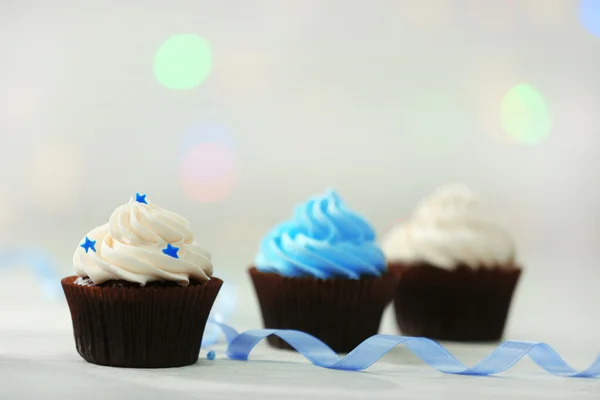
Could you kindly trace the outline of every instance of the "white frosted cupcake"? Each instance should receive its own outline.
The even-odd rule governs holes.
[[[72,317],[77,352],[88,362],[108,366],[144,368],[174,367],[194,364],[198,359],[202,337],[209,313],[222,284],[221,280],[212,276],[213,266],[210,253],[195,241],[187,220],[146,200],[146,195],[137,194],[127,203],[117,208],[112,214],[108,223],[91,230],[76,247],[73,260],[76,275],[65,278],[61,281]]]
[[[467,341],[495,341],[501,339],[513,294],[522,270],[515,261],[516,256],[514,242],[508,232],[488,215],[477,196],[466,185],[454,184],[441,187],[420,203],[409,221],[393,228],[385,238],[382,247],[391,269],[402,275],[394,302],[398,325],[403,334],[411,336],[423,336],[440,340]]]

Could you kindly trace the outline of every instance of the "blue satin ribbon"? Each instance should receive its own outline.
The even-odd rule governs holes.
[[[372,365],[396,346],[402,344],[428,365],[444,373],[477,376],[485,376],[498,374],[511,368],[523,358],[527,356],[540,367],[551,374],[566,377],[592,378],[600,375],[600,354],[588,368],[582,371],[577,371],[568,365],[555,350],[548,345],[540,342],[506,341],[500,345],[484,359],[469,369],[440,344],[427,338],[398,336],[382,334],[375,335],[367,339],[345,356],[341,358],[323,342],[313,336],[301,331],[268,329],[250,330],[240,333],[233,328],[225,324],[209,321],[220,328],[228,343],[226,354],[231,360],[247,360],[250,353],[259,342],[270,335],[275,335],[284,340],[309,361],[316,366],[330,369],[350,371],[361,371]]]

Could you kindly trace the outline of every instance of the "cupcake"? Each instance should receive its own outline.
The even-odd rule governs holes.
[[[209,313],[222,284],[221,280],[212,276],[213,266],[210,253],[195,242],[188,221],[179,215],[163,209],[147,200],[145,195],[136,194],[128,203],[117,208],[110,217],[109,222],[90,231],[77,246],[73,258],[76,276],[65,277],[61,282],[71,314],[77,351],[88,362],[105,366],[147,368],[177,367],[193,364],[198,360],[202,337]]]
[[[344,353],[350,351],[363,341],[378,332],[383,310],[392,301],[398,278],[388,271],[383,253],[376,243],[374,230],[365,219],[349,209],[341,198],[332,190],[323,195],[315,197],[297,206],[291,219],[282,223],[269,232],[263,240],[250,273],[260,306],[265,327],[271,329],[291,329],[306,332],[320,339],[337,352]],[[291,348],[285,342],[274,336],[269,336],[268,343],[279,348]]]
[[[514,291],[522,270],[515,260],[515,248],[513,240],[507,231],[489,216],[476,195],[461,183],[442,187],[421,202],[409,221],[392,229],[383,242],[382,247],[392,271],[401,272],[402,276],[394,300],[396,319],[401,332],[405,335],[452,341],[496,341],[501,339]]]

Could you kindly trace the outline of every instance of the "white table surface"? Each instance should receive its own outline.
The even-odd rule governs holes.
[[[246,362],[225,359],[223,345],[212,346],[218,357],[212,361],[206,360],[206,350],[202,351],[200,361],[194,366],[173,369],[141,370],[101,367],[87,363],[76,353],[67,306],[62,300],[50,301],[34,296],[7,295],[8,287],[16,287],[4,280],[0,284],[0,365],[0,399],[127,399],[131,398],[152,399],[174,398],[179,399],[224,399],[228,398],[305,399],[309,398],[356,399],[404,399],[600,399],[600,379],[579,379],[554,377],[541,370],[528,359],[501,375],[492,377],[474,377],[443,374],[424,364],[405,348],[398,347],[365,372],[334,371],[316,367],[293,352],[273,349],[264,344],[259,345]],[[591,363],[600,349],[594,331],[571,341],[563,335],[534,337],[520,334],[509,327],[510,339],[542,340],[550,344],[574,367],[582,369]],[[493,349],[493,345],[453,344],[444,344],[455,356],[468,365],[478,362]],[[260,327],[256,313],[245,312],[246,319],[239,318],[231,323],[240,330]],[[395,328],[390,309],[384,317],[382,332],[394,334]]]

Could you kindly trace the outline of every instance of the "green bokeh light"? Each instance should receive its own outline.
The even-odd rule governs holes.
[[[550,133],[552,126],[552,120],[547,103],[539,93],[531,86],[527,84],[519,84],[508,91],[502,100],[501,111],[502,126],[505,131],[519,143],[530,144],[534,144],[538,143],[542,140]]]
[[[154,73],[159,82],[171,89],[184,90],[192,89],[199,84],[207,77],[211,70],[212,66],[212,59],[210,45],[206,40],[196,35],[190,34],[180,34],[172,37],[165,41],[156,53],[154,61]]]

